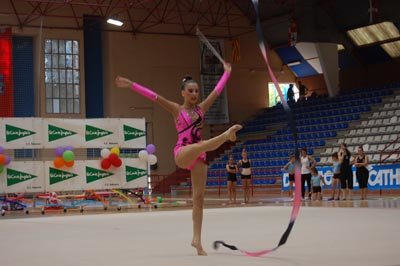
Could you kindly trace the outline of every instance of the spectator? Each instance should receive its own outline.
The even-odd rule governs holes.
[[[357,156],[354,160],[353,162],[355,167],[356,167],[356,174],[357,182],[359,183],[359,187],[361,192],[361,200],[366,200],[367,198],[368,181],[369,177],[369,172],[367,168],[366,167],[368,164],[368,157],[365,153],[362,146],[358,146],[358,152]]]
[[[294,97],[293,84],[289,84],[289,87],[287,93],[287,101],[289,104],[294,103],[294,99],[295,101]]]
[[[352,166],[350,163],[351,154],[349,150],[347,149],[347,145],[343,142],[340,147],[339,156],[339,157],[343,158],[340,170],[341,174],[341,187],[344,198],[342,199],[346,200],[347,199],[352,200],[353,180],[353,175]]]
[[[306,96],[308,92],[308,88],[303,84],[302,83],[301,81],[298,81],[299,89],[299,101],[301,101],[306,100]]]
[[[230,155],[229,157],[228,164],[226,164],[226,170],[228,175],[227,182],[229,198],[229,203],[233,203],[236,204],[236,185],[237,179],[236,175],[238,171],[237,163],[236,165],[234,159],[233,155]]]
[[[311,199],[311,167],[315,167],[316,163],[316,162],[312,157],[307,154],[307,149],[302,147],[301,152],[300,160],[301,162],[301,169],[302,193],[302,197],[304,200],[305,192],[305,184],[307,181],[308,191],[308,198]]]

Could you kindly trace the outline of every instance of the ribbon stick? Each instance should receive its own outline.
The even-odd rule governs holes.
[[[202,33],[199,29],[198,27],[196,30],[196,34],[199,38],[210,50],[218,59],[222,64],[225,64],[225,62],[221,55],[220,55],[214,47],[209,41]]]

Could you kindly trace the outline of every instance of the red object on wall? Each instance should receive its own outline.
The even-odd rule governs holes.
[[[12,117],[14,116],[13,81],[12,43],[11,28],[0,28],[0,84],[2,88],[0,88],[0,117]]]

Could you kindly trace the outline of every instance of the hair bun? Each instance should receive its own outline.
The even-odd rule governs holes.
[[[184,83],[188,81],[193,80],[193,78],[191,76],[187,75],[185,76],[184,77],[182,81],[182,83]]]

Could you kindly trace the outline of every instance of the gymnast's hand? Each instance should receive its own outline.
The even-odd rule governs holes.
[[[122,88],[129,88],[131,87],[133,82],[132,81],[128,79],[123,77],[117,76],[116,80],[115,78],[115,83],[117,87]]]
[[[232,68],[230,63],[225,62],[223,65],[224,65],[224,70],[228,72],[231,72]]]

